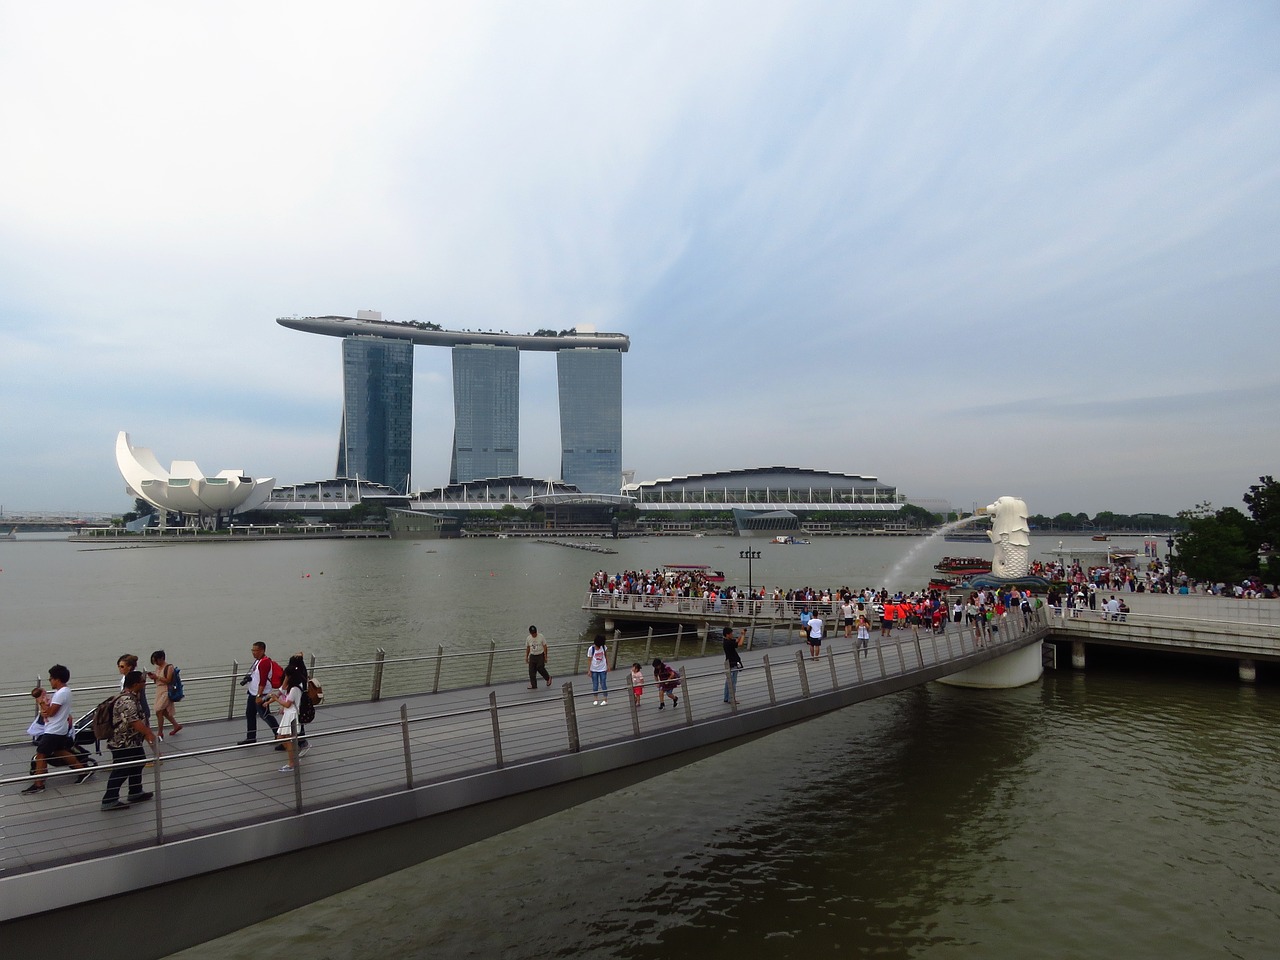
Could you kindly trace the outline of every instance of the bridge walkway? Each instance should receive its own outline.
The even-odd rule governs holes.
[[[727,743],[962,670],[1041,641],[1048,629],[1038,620],[982,647],[954,624],[946,635],[901,630],[857,656],[854,640],[829,637],[817,662],[799,645],[746,651],[735,703],[724,703],[723,655],[673,662],[685,675],[678,704],[660,710],[651,671],[636,709],[623,665],[610,672],[608,705],[594,705],[588,676],[555,676],[552,685],[529,690],[523,681],[367,702],[320,706],[309,732],[310,747],[293,772],[279,772],[285,756],[268,741],[244,748],[234,744],[245,735],[243,718],[192,723],[161,745],[161,761],[144,770],[144,789],[155,792],[155,799],[115,813],[99,810],[108,771],[79,786],[69,774],[51,770],[45,793],[24,796],[30,748],[5,747],[0,754],[0,922],[104,897],[376,829],[721,742]]]

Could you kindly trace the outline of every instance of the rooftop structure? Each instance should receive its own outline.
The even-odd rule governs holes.
[[[486,345],[515,347],[519,349],[550,352],[580,347],[628,352],[630,345],[629,337],[623,334],[573,330],[557,332],[546,330],[525,334],[489,331],[449,330],[432,323],[385,321],[378,311],[359,311],[356,318],[339,316],[277,318],[277,323],[290,329],[342,338],[357,335],[364,335],[407,340],[419,345],[436,346]]]

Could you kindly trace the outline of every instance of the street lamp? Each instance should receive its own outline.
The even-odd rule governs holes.
[[[1173,560],[1173,553],[1175,542],[1173,535],[1171,533],[1166,540],[1167,547],[1166,562],[1168,570],[1168,579],[1169,593],[1173,592],[1174,573]]]
[[[749,589],[749,593],[754,598],[752,566],[752,560],[761,558],[761,553],[757,550],[748,549],[740,551],[739,557],[748,561]]]

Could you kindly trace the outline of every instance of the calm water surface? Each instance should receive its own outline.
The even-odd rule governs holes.
[[[249,958],[277,948],[328,957],[837,957],[1273,957],[1280,923],[1279,706],[1273,687],[1239,685],[1228,672],[1193,677],[1159,665],[1119,663],[1057,673],[1021,690],[976,693],[932,685],[820,718],[183,953],[184,958]],[[678,562],[706,562],[745,583],[739,542],[708,539],[622,543],[616,557],[516,541],[428,543],[287,543],[90,551],[60,541],[0,543],[0,648],[6,657],[5,686],[23,687],[57,658],[82,677],[108,674],[118,652],[164,646],[183,664],[226,664],[256,637],[334,657],[488,644],[492,637],[517,645],[530,621],[557,639],[578,639],[591,629],[578,607],[592,571]],[[844,540],[791,548],[764,546],[754,577],[769,584],[873,585],[919,541]],[[977,552],[968,545],[937,542],[911,558],[908,575],[922,581],[941,554]],[[265,867],[262,883],[278,882],[277,867]],[[164,908],[179,921],[183,904]]]

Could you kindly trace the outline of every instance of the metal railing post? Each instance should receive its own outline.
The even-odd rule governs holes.
[[[918,663],[920,668],[923,669],[925,665],[922,648],[918,634],[914,637],[914,645],[917,655]],[[905,662],[904,664],[904,672],[905,670]]]
[[[833,691],[839,690],[839,685],[833,646],[828,645],[827,649],[828,653],[828,660],[830,668],[832,687]]]
[[[572,682],[565,682],[562,687],[562,694],[564,702],[565,715],[567,730],[569,752],[574,753],[580,752],[580,742],[577,724]]]
[[[801,683],[803,698],[810,698],[810,691],[804,658],[804,654],[802,650],[796,650],[796,656],[799,676]]]
[[[674,655],[672,659],[678,660],[680,655],[680,649],[682,638],[682,624],[678,624],[678,628],[675,642]],[[646,663],[651,661],[645,660]]]
[[[653,635],[653,627],[650,626],[647,632],[644,652],[641,663],[645,664],[651,662],[651,650]]]
[[[628,690],[630,705],[630,710],[633,733],[634,737],[639,737],[641,732],[640,730],[638,706],[638,700],[633,691]],[[626,687],[630,687],[629,679]]]
[[[616,670],[621,651],[624,641],[620,631],[615,631],[615,639],[612,648],[612,660],[610,664],[610,670]],[[650,631],[652,631],[652,627],[649,627]]]
[[[574,661],[573,674],[576,675],[581,672],[581,658],[583,650],[579,642],[576,649]]]
[[[887,676],[883,653],[883,646],[880,640],[882,639],[877,636],[876,649],[880,672],[880,677],[883,678]]]
[[[931,637],[931,643],[935,663],[940,662],[940,654],[937,641],[937,635],[933,634]]]
[[[385,657],[385,649],[378,647],[375,654],[374,671],[371,698],[372,702],[378,702],[381,697],[381,691]]]
[[[864,682],[864,676],[861,662],[863,658],[863,654],[859,650],[859,642],[856,639],[852,650],[854,658],[857,680],[858,684]]]
[[[237,692],[238,682],[240,678],[238,661],[233,660],[231,672],[231,680],[227,719],[230,721],[235,718],[235,704]]]
[[[401,704],[400,711],[400,721],[405,770],[406,789],[413,789],[414,777],[413,779],[412,759],[407,704]]]
[[[303,804],[301,774],[301,760],[298,745],[298,723],[296,719],[290,723],[290,738],[292,742],[293,775],[295,798],[295,812],[300,815],[303,811]]]
[[[495,751],[496,765],[498,769],[502,769],[504,765],[502,752],[500,726],[495,691],[489,691],[489,705]]]
[[[488,657],[485,681],[484,686],[490,686],[492,681],[492,676],[496,647],[496,640],[491,640],[490,645],[490,649]]]
[[[771,666],[768,655],[764,654],[762,660],[765,671],[767,687],[771,706],[776,705],[777,701]]]
[[[156,828],[156,845],[162,845],[164,841],[164,832],[162,796],[160,740],[156,739],[152,744],[153,760],[153,777],[154,809]]]
[[[681,688],[684,694],[683,698],[685,713],[686,724],[690,726],[693,724],[693,720],[691,706],[691,698],[689,689],[686,680],[686,669],[682,666],[679,670],[679,675],[681,679]]]
[[[435,670],[432,693],[438,693],[440,681],[442,665],[443,653],[444,649],[441,643],[438,648],[435,665]]]

